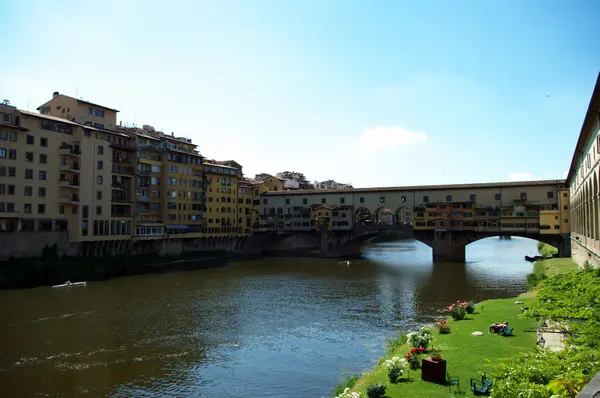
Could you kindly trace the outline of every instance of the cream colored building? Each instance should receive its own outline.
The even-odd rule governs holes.
[[[599,208],[600,148],[600,74],[599,74],[582,126],[576,146],[567,178],[567,184],[570,189],[571,215],[571,240],[572,258],[581,266],[587,261],[596,266],[600,266],[600,212]]]

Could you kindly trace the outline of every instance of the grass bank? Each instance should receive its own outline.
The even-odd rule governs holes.
[[[534,265],[534,273],[539,276],[545,275],[549,276],[578,270],[578,265],[570,258],[551,258],[549,259],[536,261]],[[538,250],[541,256],[548,257],[557,253],[558,250],[554,247],[542,242],[538,242]]]
[[[524,330],[535,328],[536,322],[520,317],[522,306],[528,306],[532,298],[521,299],[525,304],[521,305],[515,304],[515,298],[484,301],[478,305],[474,314],[469,314],[466,319],[459,321],[448,320],[452,332],[448,334],[438,334],[437,330],[433,331],[435,338],[433,345],[447,362],[447,370],[451,376],[459,376],[461,395],[472,396],[469,382],[470,378],[480,379],[481,371],[490,371],[493,363],[509,358],[518,353],[528,351],[536,342],[536,332],[528,332]],[[376,367],[357,381],[352,390],[360,392],[362,397],[366,397],[366,389],[369,384],[380,383],[387,384],[387,397],[449,397],[448,387],[422,381],[420,369],[410,371],[410,381],[406,382],[401,381],[395,384],[389,383],[383,361],[394,356],[403,357],[410,350],[410,346],[404,345],[396,348],[381,359]],[[514,337],[506,337],[488,333],[489,324],[505,321],[514,327]],[[484,336],[474,336],[470,334],[476,331],[484,332]]]

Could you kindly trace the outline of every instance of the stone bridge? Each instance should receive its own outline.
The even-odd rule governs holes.
[[[413,230],[412,226],[403,224],[372,224],[370,225],[357,225],[349,231],[329,231],[325,228],[321,228],[321,253],[325,256],[330,257],[354,255],[360,253],[361,247],[367,241],[379,235],[393,231],[400,232],[411,232],[415,239],[432,248],[434,261],[457,262],[466,262],[466,245],[488,237],[510,236],[523,237],[547,243],[557,248],[559,257],[570,257],[570,240],[562,235],[550,235],[537,232],[495,231],[479,231],[475,230],[459,231]]]

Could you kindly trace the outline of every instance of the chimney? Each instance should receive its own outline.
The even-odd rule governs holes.
[[[57,91],[56,90],[53,94],[53,98],[54,98],[59,95],[59,92]]]

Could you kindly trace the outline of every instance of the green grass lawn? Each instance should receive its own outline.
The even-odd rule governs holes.
[[[447,370],[451,376],[458,376],[460,380],[460,391],[456,392],[454,388],[450,394],[448,386],[439,385],[422,381],[420,369],[410,371],[410,377],[413,381],[401,381],[395,384],[389,383],[386,371],[382,364],[384,360],[394,356],[404,356],[411,347],[405,346],[397,350],[393,355],[384,357],[379,363],[374,370],[364,375],[356,384],[352,390],[361,392],[362,396],[366,398],[366,389],[369,384],[376,383],[387,383],[387,397],[428,397],[473,396],[470,387],[470,378],[481,379],[480,372],[490,370],[490,362],[506,360],[520,352],[527,352],[535,345],[536,333],[523,330],[537,327],[535,321],[528,319],[522,319],[520,308],[527,305],[533,298],[518,298],[526,304],[521,305],[515,304],[516,298],[485,301],[478,305],[474,314],[467,315],[467,319],[459,321],[448,320],[451,327],[451,334],[439,335],[436,328],[433,331],[435,338],[433,345],[441,350],[440,353],[447,362]],[[508,321],[509,325],[514,327],[514,337],[506,337],[488,333],[488,328],[491,323]],[[471,336],[474,331],[482,331],[484,336]]]
[[[577,271],[578,265],[570,258],[554,258],[550,259],[544,260],[539,260],[535,262],[534,267],[534,273],[539,275],[543,274],[550,275],[554,275],[573,271]]]

